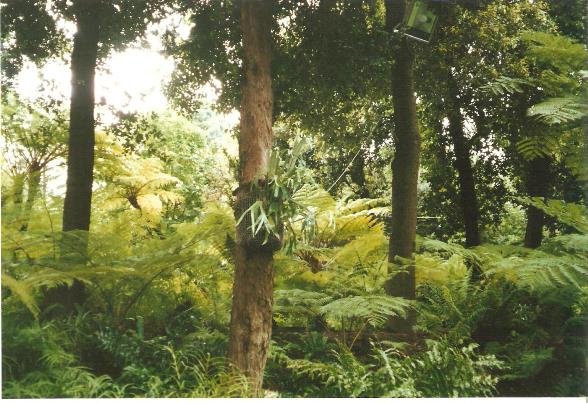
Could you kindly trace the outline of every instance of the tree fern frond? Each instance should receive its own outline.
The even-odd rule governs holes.
[[[384,207],[387,209],[389,208],[389,200],[385,198],[379,198],[375,199],[358,199],[349,201],[343,205],[338,208],[338,211],[341,216],[362,212],[365,212],[370,210],[379,208]]]
[[[387,261],[388,238],[382,233],[373,232],[359,237],[345,244],[337,253],[334,258],[339,267],[351,269],[357,264],[361,264],[366,265],[370,263],[382,261]]]
[[[588,235],[584,234],[567,234],[551,238],[548,238],[540,248],[540,249],[555,255],[560,255],[562,250],[569,254],[574,254],[578,256],[588,256]]]
[[[527,113],[528,116],[535,117],[540,121],[552,125],[572,122],[584,118],[588,113],[588,108],[584,100],[577,97],[570,96],[568,97],[562,97],[550,98],[530,107]]]
[[[533,137],[530,137],[520,140],[516,145],[518,151],[523,157],[527,161],[534,159],[552,155],[559,146],[558,139],[552,136],[537,136]]]
[[[321,292],[308,291],[299,289],[291,289],[289,290],[276,290],[274,293],[276,300],[276,304],[279,306],[293,305],[311,307],[319,307],[324,305],[331,301],[333,297]]]
[[[474,250],[466,248],[460,245],[427,238],[422,238],[417,240],[418,253],[431,253],[448,259],[455,255],[462,256],[468,262],[474,264],[480,264],[480,259],[478,255]]]
[[[586,259],[576,258],[568,256],[564,257],[550,255],[540,251],[535,251],[532,258],[524,258],[511,257],[499,260],[489,266],[489,268],[486,272],[487,275],[502,275],[521,286],[538,291],[564,286],[569,286],[581,289],[588,284],[588,267],[586,263]]]
[[[518,197],[515,199],[524,204],[529,205],[541,210],[546,214],[569,226],[573,227],[583,234],[588,234],[588,211],[585,206],[578,204],[570,203],[560,200],[550,199],[546,201],[539,197]]]
[[[504,95],[509,94],[520,93],[524,92],[525,88],[533,84],[529,80],[512,78],[504,76],[502,76],[487,84],[480,87],[480,91],[496,95]]]
[[[22,281],[33,289],[38,289],[42,287],[51,288],[62,286],[71,286],[75,279],[89,285],[93,284],[88,277],[88,271],[85,267],[77,270],[64,271],[51,268],[45,268],[32,273]]]
[[[411,305],[410,301],[403,298],[395,297],[384,295],[373,295],[371,296],[354,296],[337,299],[321,307],[320,312],[331,318],[338,320],[345,319],[359,319],[365,321],[374,327],[382,326],[391,317],[398,316],[405,317],[407,311]]]
[[[17,280],[11,276],[3,272],[1,274],[1,281],[2,287],[8,288],[29,310],[36,319],[40,312],[40,310],[36,303],[33,293],[32,287],[26,282]]]
[[[442,259],[436,256],[421,255],[417,255],[415,264],[416,270],[416,278],[417,284],[422,284],[426,282],[433,282],[439,284],[446,284],[450,281],[453,281],[463,279],[469,280],[469,271],[463,261],[463,256],[455,254],[448,259]]]
[[[299,205],[307,208],[312,207],[316,208],[322,211],[326,211],[333,210],[336,204],[335,200],[333,198],[328,192],[318,185],[314,184],[305,184],[297,190],[292,196],[292,200]]]

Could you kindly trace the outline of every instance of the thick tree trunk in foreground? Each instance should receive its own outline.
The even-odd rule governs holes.
[[[244,81],[241,105],[241,115],[239,145],[240,167],[240,186],[237,196],[236,205],[241,205],[244,200],[250,199],[250,184],[257,177],[263,176],[267,172],[268,156],[272,143],[272,113],[273,103],[271,73],[271,2],[256,0],[241,1],[241,28],[243,37],[244,57]],[[230,327],[229,358],[249,379],[253,395],[258,395],[261,389],[272,327],[273,279],[273,251],[246,241],[243,231],[237,231],[237,240],[235,250],[235,273]]]
[[[464,123],[460,108],[460,103],[458,97],[456,84],[451,77],[449,80],[449,99],[450,110],[448,110],[449,132],[454,147],[455,159],[455,168],[458,174],[460,201],[461,206],[466,238],[466,247],[472,247],[480,244],[479,225],[479,215],[474,176],[470,156],[470,151],[464,131]]]
[[[548,196],[550,172],[550,159],[546,157],[536,158],[528,162],[526,181],[526,189],[528,197],[538,197],[545,198]],[[531,206],[527,207],[527,222],[524,242],[524,246],[531,248],[536,248],[540,246],[543,238],[544,215],[543,211]]]
[[[413,55],[406,38],[399,38],[400,46],[395,57],[395,62],[392,74],[392,89],[394,113],[394,135],[395,153],[392,165],[392,213],[390,229],[389,262],[393,263],[397,261],[397,257],[412,260],[415,248],[417,209],[417,187],[421,141],[417,124],[416,105],[413,72]],[[386,290],[389,295],[403,297],[411,300],[415,299],[415,292],[416,286],[414,265],[408,265],[405,270],[394,275],[386,284]],[[386,23],[389,33],[402,20],[406,7],[406,2],[402,0],[386,0]],[[391,330],[409,334],[416,318],[414,312],[410,312],[406,320],[396,319],[390,323]]]
[[[75,36],[71,62],[72,86],[70,110],[70,120],[68,152],[66,194],[64,203],[63,224],[63,231],[81,230],[88,231],[90,226],[90,220],[94,157],[94,145],[95,141],[94,132],[95,123],[94,116],[94,82],[99,36],[99,25],[96,7],[98,0],[79,0],[75,2],[77,23],[77,32]]]
[[[65,236],[67,232],[76,230],[89,231],[90,222],[95,140],[94,133],[95,122],[94,117],[94,82],[99,36],[99,25],[98,0],[78,0],[74,2],[77,25],[71,61],[71,82],[70,121],[68,151],[66,193],[64,204],[62,229],[64,233],[61,248],[62,257],[72,254],[76,256],[85,256],[87,248],[87,236]],[[64,306],[66,312],[73,312],[75,304],[81,304],[85,298],[85,291],[82,283],[75,281],[71,287],[64,286],[50,289],[46,292],[44,300],[45,305],[60,304]]]

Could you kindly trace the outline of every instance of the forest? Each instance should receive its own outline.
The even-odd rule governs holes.
[[[441,397],[586,396],[588,392],[588,164],[586,158],[588,58],[585,0],[1,0],[1,276],[2,394],[3,398],[340,397]]]

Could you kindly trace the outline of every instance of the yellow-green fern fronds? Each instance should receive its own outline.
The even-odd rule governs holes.
[[[351,296],[337,299],[321,307],[319,312],[325,315],[329,319],[338,321],[345,320],[358,320],[366,323],[373,327],[379,327],[385,324],[390,317],[405,317],[408,310],[411,306],[411,302],[403,298],[384,295],[362,295],[360,296]]]
[[[588,234],[588,211],[585,206],[577,204],[564,202],[560,200],[550,199],[546,201],[539,197],[520,197],[516,199],[523,204],[532,206],[542,211],[546,214],[557,219],[560,222],[575,228],[575,229],[584,234]]]
[[[1,274],[1,283],[2,287],[8,288],[29,310],[36,319],[40,312],[40,310],[35,300],[33,288],[26,282],[17,280],[11,276],[3,272]]]

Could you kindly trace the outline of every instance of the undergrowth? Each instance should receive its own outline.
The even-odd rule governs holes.
[[[418,293],[414,303],[385,295],[383,285],[387,278],[387,239],[383,231],[383,200],[332,201],[324,208],[313,210],[313,222],[293,226],[297,247],[277,253],[273,340],[264,383],[268,396],[301,397],[445,397],[529,395],[575,396],[585,394],[585,326],[587,315],[588,288],[586,284],[588,237],[580,232],[551,237],[536,251],[513,244],[487,244],[471,249],[426,238],[418,240],[416,262]],[[228,206],[208,205],[197,223],[176,225],[161,237],[140,237],[138,231],[91,237],[87,261],[72,255],[59,257],[61,234],[33,226],[26,232],[9,231],[3,243],[2,299],[3,397],[248,397],[247,380],[226,361],[235,220]],[[42,299],[46,289],[72,283],[74,279],[84,283],[89,295],[85,303],[69,314],[57,306],[47,306]],[[392,316],[403,316],[408,309],[417,309],[416,341],[395,341],[385,326]]]

